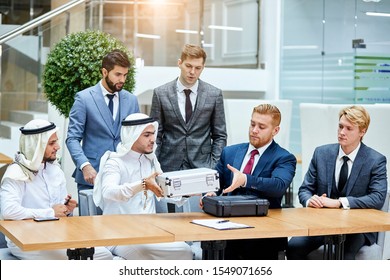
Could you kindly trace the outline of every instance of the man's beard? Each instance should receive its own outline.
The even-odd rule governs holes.
[[[54,158],[45,158],[44,156],[43,161],[45,163],[51,163],[51,164],[56,161],[56,158],[52,159]]]
[[[116,92],[122,90],[123,86],[122,84],[122,86],[118,86],[118,89],[116,85],[118,84],[115,84],[110,80],[108,76],[105,79],[107,85],[112,92]]]

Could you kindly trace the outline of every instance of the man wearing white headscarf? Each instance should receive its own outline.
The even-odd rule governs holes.
[[[143,113],[130,114],[122,123],[121,134],[121,141],[117,147],[117,152],[107,151],[101,159],[99,171],[95,181],[94,192],[94,203],[102,209],[103,215],[112,214],[144,214],[156,213],[155,196],[159,197],[163,196],[161,189],[155,181],[155,177],[162,172],[158,161],[155,155],[156,146],[155,141],[158,129],[158,122]],[[144,244],[117,246],[111,246],[107,247],[113,254],[125,259],[141,259],[145,260],[152,259],[169,259],[173,260],[184,259],[192,259],[193,255],[190,246],[184,242],[174,242],[172,243]]]
[[[77,206],[77,202],[67,193],[65,176],[60,166],[57,161],[57,152],[60,148],[57,135],[57,128],[54,123],[38,119],[27,123],[24,127],[20,128],[21,134],[19,142],[19,151],[15,156],[15,160],[7,169],[2,179],[0,191],[1,207],[1,212],[3,219],[12,220],[16,220],[29,219],[43,217],[57,217],[66,218],[73,213],[74,208]],[[14,256],[20,259],[39,259],[43,260],[56,259],[68,259],[66,250],[27,251],[23,251],[13,243],[10,239],[6,238],[8,246]],[[105,247],[95,248],[94,259],[112,259],[112,255]]]

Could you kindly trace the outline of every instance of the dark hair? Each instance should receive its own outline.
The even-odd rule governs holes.
[[[124,52],[118,49],[115,49],[105,55],[102,61],[102,68],[105,68],[108,72],[112,70],[116,65],[121,67],[130,68],[131,64],[129,60],[128,55]]]

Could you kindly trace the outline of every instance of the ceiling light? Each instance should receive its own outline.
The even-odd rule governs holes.
[[[365,14],[369,16],[375,16],[386,17],[390,17],[390,13],[386,13],[374,12],[366,12]]]
[[[194,34],[198,34],[198,31],[194,30],[178,29],[174,30],[177,32],[175,33],[179,33]]]
[[[209,25],[208,28],[211,29],[229,30],[232,31],[243,31],[243,28],[239,27],[222,26],[214,25]]]
[[[137,37],[141,38],[154,39],[159,39],[162,37],[158,35],[148,34],[137,33],[136,36]]]

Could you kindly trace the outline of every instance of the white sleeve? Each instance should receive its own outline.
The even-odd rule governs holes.
[[[350,205],[348,199],[345,197],[340,197],[339,200],[341,203],[342,207],[344,210],[348,210],[350,209]]]
[[[127,201],[139,192],[143,190],[142,181],[138,180],[134,182],[126,182],[121,185],[121,171],[119,166],[116,161],[108,160],[102,172],[102,195],[104,199],[123,202]]]
[[[0,190],[1,204],[1,212],[4,219],[17,220],[34,218],[35,217],[54,217],[54,209],[51,208],[39,209],[22,207],[22,203],[24,195],[24,185],[27,183],[23,181],[17,181],[9,178],[5,178],[2,185]]]

